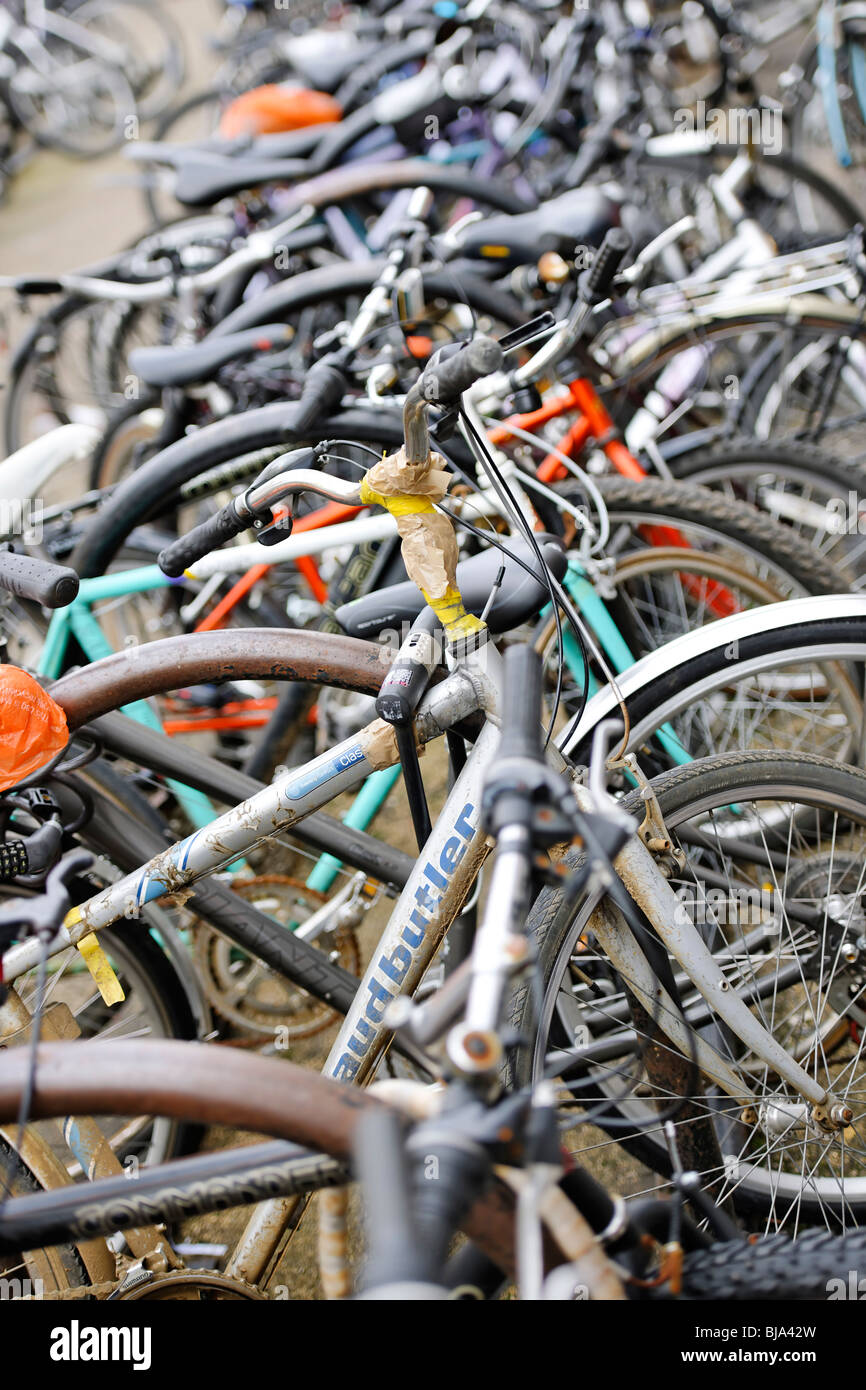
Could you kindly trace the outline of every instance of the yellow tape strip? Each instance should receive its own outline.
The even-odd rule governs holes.
[[[378,492],[369,485],[365,478],[360,484],[360,495],[362,502],[368,505],[376,504],[383,507],[396,517],[417,514],[430,513],[435,510],[433,504],[429,498],[407,494],[384,495]]]
[[[121,1002],[125,999],[125,994],[114,970],[95,934],[91,932],[83,936],[77,943],[77,947],[95,982],[105,1003],[111,1005]]]
[[[433,610],[445,630],[447,638],[452,641],[467,637],[484,629],[486,625],[472,614],[466,613],[461,593],[451,586],[442,599],[433,598],[422,587],[421,591],[426,601]]]
[[[460,591],[452,585],[441,599],[432,598],[427,591],[421,588],[423,596],[442,624],[448,639],[452,641],[468,637],[484,629],[486,625],[473,615],[466,612]],[[378,493],[363,479],[360,488],[360,497],[365,504],[376,504],[383,507],[396,517],[432,513],[436,510],[428,498],[406,494],[386,495]]]

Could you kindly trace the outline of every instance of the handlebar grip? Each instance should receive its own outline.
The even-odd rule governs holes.
[[[504,658],[504,692],[502,721],[498,760],[512,756],[544,759],[541,735],[541,705],[543,681],[543,665],[541,657],[530,645],[521,644],[507,648]]]
[[[590,268],[581,278],[581,294],[584,299],[590,301],[600,301],[607,298],[613,280],[621,264],[631,247],[631,237],[621,228],[611,228],[606,233]]]
[[[35,557],[3,551],[0,555],[0,588],[25,599],[31,600],[51,609],[61,608],[73,602],[79,590],[79,577],[75,570]]]
[[[170,578],[179,578],[194,562],[250,527],[250,520],[239,518],[233,503],[229,503],[219,511],[185,535],[176,539],[159,553],[158,564],[163,573]]]
[[[15,291],[20,295],[51,295],[63,293],[63,284],[57,279],[26,276],[16,278],[14,285]]]
[[[448,356],[442,355],[448,352],[448,348],[441,349],[428,364],[421,379],[421,395],[430,404],[449,405],[457,401],[461,395],[477,381],[498,370],[503,362],[504,355],[500,344],[493,338],[478,336]]]
[[[292,422],[292,432],[299,439],[313,429],[319,420],[323,419],[339,406],[347,387],[345,372],[340,365],[326,357],[311,367],[307,374]]]

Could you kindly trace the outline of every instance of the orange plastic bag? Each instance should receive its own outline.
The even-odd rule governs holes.
[[[38,683],[32,676],[18,667],[0,664],[0,791],[5,791],[49,762],[66,745],[69,736],[65,712]]]
[[[220,120],[219,134],[228,138],[244,135],[260,135],[294,130],[313,125],[338,122],[342,117],[342,109],[338,102],[328,94],[314,90],[269,84],[257,87],[233,100],[227,107]]]

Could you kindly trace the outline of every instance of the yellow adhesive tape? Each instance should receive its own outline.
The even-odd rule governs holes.
[[[91,932],[83,936],[77,943],[77,947],[105,1003],[111,1005],[121,1002],[125,999],[125,994],[114,970],[95,934]]]
[[[362,502],[368,505],[376,504],[383,507],[396,517],[401,516],[434,512],[434,506],[428,498],[407,494],[385,495],[374,490],[365,480],[361,481],[360,494]]]
[[[466,612],[461,593],[455,586],[449,586],[442,598],[433,598],[420,584],[421,592],[443,626],[449,640],[454,641],[468,637],[484,629],[486,625],[473,615]],[[365,504],[377,504],[389,511],[395,518],[435,513],[433,503],[427,498],[407,494],[385,495],[378,492],[363,479],[360,488],[360,497]]]
[[[435,599],[422,589],[423,596],[442,624],[449,639],[453,640],[468,636],[484,629],[486,625],[477,617],[466,612],[460,591],[454,587],[449,587],[442,599]]]

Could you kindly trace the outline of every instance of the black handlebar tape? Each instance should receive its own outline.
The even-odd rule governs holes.
[[[34,557],[7,552],[0,552],[0,588],[25,599],[31,600],[51,609],[61,608],[73,602],[77,595],[79,587],[79,576],[73,569]]]
[[[179,578],[194,562],[243,532],[251,525],[250,519],[239,519],[233,503],[229,503],[207,520],[182,537],[178,538],[162,550],[158,557],[158,564],[163,573],[170,578]]]
[[[15,291],[21,295],[52,295],[62,293],[63,287],[60,281],[56,279],[31,277],[21,277],[15,280]]]
[[[544,757],[541,734],[543,667],[542,659],[530,646],[522,644],[509,647],[504,654],[504,691],[501,736],[498,761],[505,757],[522,756],[540,759]]]
[[[441,355],[448,350],[442,348],[425,369],[421,383],[421,394],[430,404],[449,405],[457,401],[462,394],[476,382],[496,371],[501,367],[504,355],[500,344],[492,338],[479,336],[449,356]]]
[[[631,248],[631,239],[626,231],[621,228],[611,228],[606,232],[601,245],[589,269],[581,278],[580,290],[583,298],[590,301],[601,301],[607,297],[614,278],[623,260]]]
[[[318,421],[326,417],[339,407],[347,386],[345,371],[341,365],[326,357],[311,367],[307,374],[293,420],[293,429],[300,438],[305,432],[314,428]]]

